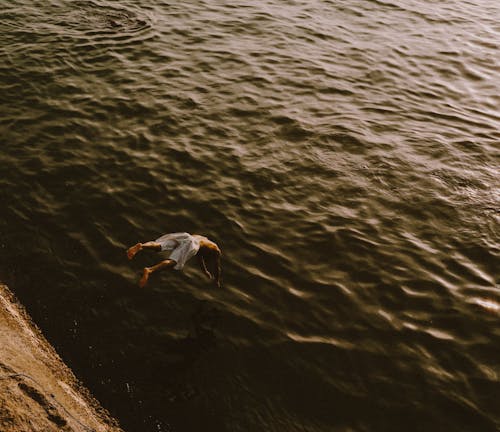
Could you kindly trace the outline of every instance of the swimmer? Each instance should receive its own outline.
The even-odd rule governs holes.
[[[197,256],[199,265],[204,274],[218,287],[220,287],[220,277],[221,273],[220,262],[221,251],[217,245],[204,236],[184,232],[180,233],[172,233],[166,234],[155,240],[144,243],[138,243],[128,249],[127,254],[128,259],[132,260],[137,253],[142,250],[152,250],[158,252],[169,251],[170,255],[168,259],[164,260],[153,266],[144,268],[142,276],[139,281],[139,285],[142,289],[146,285],[151,274],[159,270],[168,269],[182,270],[186,262],[195,255]],[[208,263],[210,271],[206,268]]]

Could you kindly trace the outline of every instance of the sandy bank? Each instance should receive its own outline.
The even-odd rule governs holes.
[[[0,284],[0,432],[71,432],[120,432],[118,425],[80,383],[76,379],[71,370],[67,367],[31,320],[24,309],[16,300],[6,286]]]

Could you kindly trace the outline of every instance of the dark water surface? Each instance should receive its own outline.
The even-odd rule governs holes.
[[[500,3],[496,0],[211,1],[5,0],[0,8],[0,278],[8,282],[78,376],[130,432],[185,431],[491,431],[500,430],[500,211],[500,74]],[[185,231],[207,234],[223,248],[224,290],[212,289],[191,262],[183,272],[156,274],[145,291],[135,287],[141,268],[159,259],[145,253],[130,264],[125,257],[126,246],[170,231]]]

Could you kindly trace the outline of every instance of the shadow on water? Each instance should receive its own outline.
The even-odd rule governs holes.
[[[189,376],[197,366],[217,346],[216,325],[218,310],[206,302],[197,300],[182,312],[165,310],[165,314],[174,313],[181,329],[170,332],[160,326],[142,328],[140,319],[133,328],[122,321],[118,324],[112,324],[105,330],[102,321],[94,331],[89,327],[88,332],[105,332],[103,343],[121,345],[114,350],[118,355],[112,360],[103,358],[98,354],[104,347],[94,346],[89,354],[91,370],[82,371],[86,377],[91,377],[89,384],[108,407],[119,416],[124,430],[157,430],[161,431],[200,430],[208,424],[216,430],[225,431],[224,425],[202,407],[198,407],[196,416],[191,415],[194,407],[200,390],[191,383]],[[148,304],[147,308],[150,312],[155,309],[151,302],[158,302],[158,297],[145,302],[144,293],[137,292],[137,287],[133,286],[123,300],[125,304],[135,303],[141,309],[141,305]],[[103,302],[115,300],[100,298]],[[113,388],[113,395],[108,391]],[[133,310],[127,306],[127,310]]]
[[[186,431],[207,429],[225,431],[227,426],[197,401],[200,390],[191,383],[190,375],[199,363],[217,348],[217,329],[220,313],[218,307],[207,301],[184,296],[179,303],[165,288],[158,289],[159,281],[150,289],[142,290],[122,277],[94,269],[88,281],[79,281],[71,271],[54,268],[48,271],[54,264],[43,263],[43,257],[35,252],[31,254],[25,252],[22,261],[13,256],[5,257],[1,280],[16,288],[20,300],[28,309],[36,322],[42,326],[58,352],[92,391],[97,398],[119,420],[125,431]],[[156,324],[147,321],[150,315],[156,316]],[[33,290],[44,293],[44,302]],[[76,345],[82,348],[77,354],[71,348]],[[102,355],[110,350],[114,352],[114,356]],[[50,318],[58,315],[58,322],[54,323]],[[191,414],[196,405],[196,417]],[[72,285],[71,291],[65,287]]]
[[[122,423],[125,430],[156,430],[160,431],[197,430],[205,429],[207,425],[214,430],[226,431],[224,424],[202,407],[198,407],[196,416],[192,415],[193,405],[197,405],[196,401],[200,390],[189,382],[188,376],[192,370],[217,344],[214,326],[218,314],[217,310],[204,301],[199,301],[190,316],[185,319],[188,334],[177,336],[163,335],[159,337],[148,337],[138,328],[127,334],[127,345],[122,351],[123,363],[108,366],[121,368],[121,379],[112,386],[116,389],[126,389],[120,396],[121,401],[109,401],[110,407],[121,413]],[[116,370],[100,370],[101,376],[112,376],[116,381],[117,375]],[[110,392],[106,382],[103,389],[103,396]],[[144,352],[139,346],[148,346],[151,352]]]

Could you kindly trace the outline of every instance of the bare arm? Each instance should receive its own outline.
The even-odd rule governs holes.
[[[203,255],[199,254],[197,256],[200,268],[207,277],[211,279],[213,278],[212,274],[208,271]]]
[[[221,270],[221,255],[220,251],[217,250],[214,257],[214,275],[213,275],[216,286],[220,288],[221,284],[220,282]]]

